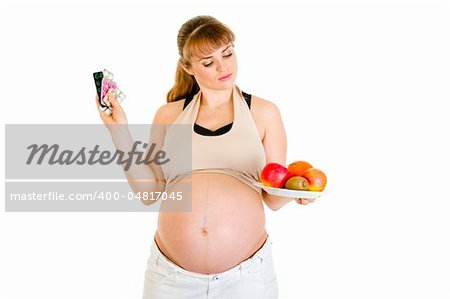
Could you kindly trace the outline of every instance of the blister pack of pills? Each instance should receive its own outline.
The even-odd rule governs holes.
[[[107,93],[110,92],[115,96],[120,104],[126,97],[124,93],[118,88],[116,83],[113,81],[114,75],[110,72],[105,69],[102,71],[93,73],[93,75],[96,87],[97,95],[100,107],[101,110],[108,116],[112,114],[112,109],[111,105],[108,100]]]

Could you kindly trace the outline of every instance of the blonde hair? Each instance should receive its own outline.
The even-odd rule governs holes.
[[[201,55],[205,56],[222,46],[234,42],[235,38],[234,33],[225,25],[213,17],[209,16],[197,16],[184,23],[179,30],[177,38],[178,49],[180,57],[177,66],[174,85],[169,91],[167,95],[167,101],[168,103],[180,100],[191,94],[197,93],[200,89],[194,77],[186,72],[181,66],[190,67],[192,57]]]

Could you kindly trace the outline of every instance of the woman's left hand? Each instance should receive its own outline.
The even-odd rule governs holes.
[[[311,199],[299,198],[295,198],[295,202],[296,200],[297,204],[306,205],[315,201],[315,199]]]

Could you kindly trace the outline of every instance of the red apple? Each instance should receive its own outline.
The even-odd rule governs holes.
[[[288,171],[286,167],[277,163],[268,163],[263,169],[261,173],[261,181],[265,186],[279,188],[283,188],[288,176]]]
[[[303,177],[307,179],[309,183],[309,187],[308,190],[311,191],[322,191],[324,190],[327,183],[327,178],[325,174],[320,170],[315,168],[309,168],[304,172]]]

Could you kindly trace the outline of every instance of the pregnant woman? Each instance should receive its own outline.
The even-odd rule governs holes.
[[[192,141],[192,168],[187,172],[173,162],[159,166],[134,165],[124,172],[134,192],[164,191],[168,193],[184,190],[187,183],[191,188],[191,209],[187,211],[169,211],[164,208],[166,201],[162,203],[145,276],[143,298],[177,298],[224,298],[228,299],[245,298],[278,298],[278,287],[272,261],[271,240],[266,231],[263,201],[271,210],[277,210],[292,200],[304,205],[314,200],[279,197],[270,195],[254,185],[266,163],[275,162],[284,165],[286,158],[286,135],[278,108],[271,102],[246,93],[235,84],[238,69],[234,45],[235,36],[229,28],[211,16],[197,16],[184,23],[178,33],[178,43],[179,59],[174,87],[168,92],[167,103],[159,108],[152,122],[165,128],[152,133],[152,143],[160,144],[169,155],[183,148],[173,130],[167,129],[176,124],[190,124],[189,137]],[[113,95],[107,95],[114,111],[109,117],[100,112],[102,120],[108,127],[117,148],[126,151],[132,146],[133,142],[126,125],[127,121],[124,111]],[[153,204],[154,200],[145,203]]]

